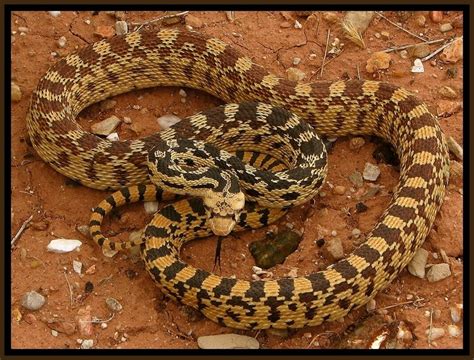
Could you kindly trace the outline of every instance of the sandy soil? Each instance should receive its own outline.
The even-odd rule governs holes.
[[[319,348],[356,346],[345,336],[362,325],[367,313],[365,307],[350,313],[343,321],[292,331],[285,336],[266,331],[245,332],[224,328],[179,304],[164,297],[143,268],[142,261],[130,254],[119,254],[112,259],[104,257],[96,245],[77,231],[75,227],[89,223],[90,209],[106,196],[104,192],[73,185],[39,158],[29,144],[25,121],[29,98],[40,77],[58,58],[100,38],[95,32],[113,27],[116,19],[107,13],[63,12],[56,18],[45,12],[19,12],[12,15],[12,78],[22,91],[22,101],[12,103],[12,237],[32,214],[32,222],[17,241],[12,254],[12,347],[17,348],[79,348],[78,339],[93,338],[95,348],[196,348],[198,336],[235,332],[255,337],[263,348]],[[284,77],[296,56],[302,60],[296,67],[307,74],[306,80],[317,81],[325,49],[327,30],[331,30],[330,48],[335,36],[344,43],[343,52],[324,66],[323,79],[358,78],[368,79],[375,78],[404,86],[424,99],[435,114],[442,97],[438,91],[445,84],[459,92],[456,101],[461,102],[463,63],[449,64],[425,61],[425,73],[415,74],[410,72],[413,60],[391,52],[391,67],[374,75],[366,72],[365,65],[371,53],[395,46],[418,43],[417,39],[377,16],[363,35],[368,48],[362,50],[345,38],[339,25],[326,21],[320,12],[307,19],[292,13],[268,12],[236,12],[234,23],[228,20],[224,12],[191,12],[204,23],[199,30],[228,42],[274,73]],[[366,144],[358,151],[351,150],[348,139],[338,139],[330,153],[328,183],[323,187],[324,197],[317,196],[314,202],[294,209],[276,225],[283,230],[288,222],[305,232],[298,250],[271,271],[278,277],[297,267],[297,274],[305,274],[324,267],[331,262],[314,242],[321,237],[330,238],[333,230],[342,241],[346,255],[355,247],[352,229],[359,228],[364,235],[369,232],[389,202],[391,192],[398,180],[397,168],[380,163],[381,174],[376,183],[383,187],[379,193],[365,201],[368,211],[359,214],[354,211],[358,196],[370,188],[366,181],[361,191],[353,192],[348,176],[356,170],[362,171],[366,162],[376,163],[371,154],[377,145],[366,137]],[[444,203],[433,230],[423,246],[430,253],[428,263],[443,263],[439,250],[446,250],[452,274],[448,278],[434,283],[412,276],[406,270],[384,291],[375,298],[380,319],[375,324],[380,327],[394,321],[402,320],[410,324],[413,334],[412,348],[461,348],[463,338],[446,335],[428,344],[426,332],[430,325],[429,310],[436,310],[431,326],[446,329],[452,322],[448,308],[463,302],[462,193],[462,176],[452,180]],[[95,104],[81,114],[80,121],[85,128],[112,115],[132,118],[132,124],[120,124],[119,138],[139,137],[159,130],[155,118],[170,113],[183,117],[223,102],[200,91],[188,90],[185,105],[181,101],[178,88],[158,88],[116,96],[116,106],[106,110]],[[253,240],[264,238],[266,229],[251,233],[238,234],[224,242],[222,253],[222,274],[250,279],[254,262],[246,246]],[[442,34],[427,12],[415,14],[384,12],[387,18],[431,39],[446,38],[463,35],[460,26]],[[143,227],[150,218],[145,214],[142,203],[120,210],[107,229],[126,239],[130,233]],[[92,326],[93,335],[82,335],[75,326],[77,314],[89,305],[92,316],[102,319],[111,317],[104,300],[109,297],[117,298],[124,307],[103,329],[98,323]],[[184,251],[184,259],[196,266],[212,271],[215,238],[192,242]],[[48,253],[45,246],[53,239],[62,237],[82,240],[80,251],[63,254]],[[439,118],[443,131],[461,144],[463,140],[461,109],[451,116]],[[31,312],[20,306],[23,294],[32,290],[42,293],[48,301],[39,311]],[[125,12],[126,22],[137,23],[160,17],[163,12]],[[447,12],[441,22],[462,23],[459,13]],[[83,263],[83,275],[76,274],[72,268],[73,259]],[[330,185],[347,187],[344,195],[334,195]],[[426,16],[426,27],[420,27],[415,20],[421,14]],[[374,335],[363,331],[359,338],[364,344]],[[85,288],[87,282],[93,283],[93,291],[86,295]],[[60,49],[56,43],[64,35],[66,46]],[[447,77],[447,69],[458,71],[454,78]],[[294,29],[294,19],[298,19],[304,29]],[[421,306],[409,300],[423,298]],[[384,31],[389,32],[389,38],[377,35]],[[184,28],[184,21],[170,26]],[[71,301],[66,276],[72,287]],[[430,50],[435,51],[440,44],[432,44]],[[54,336],[51,330],[59,328],[60,332]],[[341,20],[344,12],[335,12]]]

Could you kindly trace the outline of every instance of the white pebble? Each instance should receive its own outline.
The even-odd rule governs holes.
[[[179,116],[171,115],[165,115],[158,118],[157,121],[161,129],[161,130],[165,130],[169,128],[173,125],[181,121],[181,118],[177,117]]]
[[[454,325],[448,325],[448,332],[451,337],[458,337],[461,333],[461,332],[458,326]]]
[[[380,174],[380,170],[378,166],[367,162],[365,165],[363,173],[363,177],[365,180],[372,181],[376,181]]]
[[[59,239],[55,239],[50,241],[50,242],[47,246],[47,250],[51,252],[58,253],[67,253],[73,251],[82,245],[82,242],[78,240],[72,239],[65,239],[61,238]]]
[[[89,19],[85,19],[84,22],[85,24],[90,25],[91,23],[91,21]]]
[[[58,336],[58,332],[55,330],[51,330],[51,334],[52,336],[57,337]]]
[[[426,335],[428,335],[430,339],[431,340],[435,340],[440,338],[444,336],[445,335],[445,331],[443,328],[439,328],[433,327],[431,330],[431,335],[430,333],[430,329],[426,330]]]
[[[297,57],[296,56],[293,60],[293,65],[298,65],[301,61],[301,59]]]
[[[153,214],[157,212],[158,210],[158,205],[159,205],[157,201],[146,201],[148,202],[144,202],[144,204],[145,212],[148,214]]]
[[[100,323],[102,324],[100,325],[102,329],[106,329],[108,327],[107,323],[103,322],[104,323]]]
[[[115,24],[115,30],[117,35],[123,35],[128,33],[128,25],[126,21],[117,21]]]
[[[414,65],[411,70],[412,73],[423,73],[424,71],[424,67],[422,61],[419,59],[415,59],[414,61]]]
[[[376,308],[376,301],[373,299],[372,299],[367,303],[366,308],[368,312],[370,312],[374,311]]]
[[[459,309],[457,306],[454,306],[450,307],[450,313],[452,321],[455,323],[459,322],[461,319],[461,314]]]
[[[62,36],[58,39],[57,43],[60,48],[64,48],[66,44],[67,39],[65,38],[67,37]]]
[[[408,265],[408,270],[411,274],[420,278],[424,278],[425,276],[425,268],[428,257],[428,251],[422,248],[419,248],[411,261]]]
[[[187,95],[187,94],[184,89],[180,89],[179,91],[179,95],[183,97],[186,97]]]
[[[110,134],[109,133],[106,138],[111,141],[119,141],[119,137],[118,133],[114,132]]]
[[[331,235],[333,236],[337,236],[337,231],[336,230],[332,230]]]
[[[301,29],[303,26],[296,20],[295,19],[294,28],[297,29]]]
[[[93,339],[86,339],[82,341],[81,345],[81,349],[91,349],[93,346]]]
[[[81,274],[83,264],[79,261],[73,260],[73,269],[77,274]]]
[[[361,230],[357,229],[359,228],[354,228],[352,231],[352,235],[356,238],[358,238],[361,234]]]
[[[61,13],[61,11],[48,11],[49,14],[54,17],[58,17]]]

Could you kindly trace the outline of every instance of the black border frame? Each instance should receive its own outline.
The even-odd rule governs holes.
[[[358,5],[337,3],[333,5],[323,4],[319,5],[299,2],[291,5],[282,3],[262,4],[241,0],[240,4],[224,4],[179,2],[164,4],[95,4],[91,2],[61,4],[56,1],[46,4],[35,4],[28,2],[2,4],[0,18],[4,24],[4,35],[1,40],[3,44],[0,48],[5,49],[2,59],[5,77],[3,91],[4,104],[2,138],[4,146],[3,155],[0,159],[0,168],[5,169],[3,176],[2,213],[6,216],[0,217],[5,232],[4,251],[0,253],[0,260],[4,265],[1,290],[5,292],[0,299],[2,307],[0,316],[3,324],[3,331],[4,336],[0,336],[0,355],[16,356],[21,355],[32,356],[30,355],[51,356],[80,355],[84,356],[97,355],[129,356],[134,355],[163,355],[167,356],[186,355],[268,355],[274,356],[295,355],[313,356],[318,355],[349,355],[357,357],[370,355],[383,356],[398,356],[415,355],[421,358],[428,356],[467,356],[473,360],[470,343],[471,337],[471,324],[470,297],[472,289],[470,281],[469,257],[465,257],[463,264],[463,285],[464,309],[464,320],[463,349],[432,349],[374,350],[335,349],[319,350],[293,349],[231,350],[167,349],[93,349],[89,350],[73,349],[11,349],[11,289],[8,285],[11,278],[11,256],[10,245],[7,241],[11,235],[10,217],[6,217],[11,208],[11,198],[7,195],[11,185],[11,144],[10,140],[11,128],[10,118],[11,110],[11,95],[8,87],[11,79],[11,47],[10,43],[11,15],[13,11],[21,10],[44,11],[53,9],[67,11],[116,10],[256,10],[364,10],[368,9],[387,10],[451,10],[462,11],[464,16],[464,60],[463,73],[464,101],[463,120],[464,156],[463,165],[464,169],[463,182],[463,238],[464,251],[471,255],[473,250],[469,245],[471,231],[469,204],[471,197],[469,185],[470,173],[470,93],[470,16],[473,11],[468,2],[458,1],[447,4],[427,4],[404,1],[397,4],[388,4]]]

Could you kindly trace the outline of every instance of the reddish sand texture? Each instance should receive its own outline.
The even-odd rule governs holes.
[[[22,99],[12,103],[12,216],[12,237],[32,214],[33,219],[16,243],[12,253],[12,347],[17,348],[79,348],[78,339],[94,339],[94,348],[197,348],[197,337],[232,332],[256,337],[262,348],[298,348],[353,347],[344,337],[360,325],[368,313],[365,307],[352,312],[341,321],[292,331],[285,337],[266,331],[236,331],[218,325],[172,300],[164,298],[145,270],[142,261],[129,253],[106,259],[96,244],[78,232],[75,227],[88,223],[91,209],[106,196],[105,192],[72,185],[38,156],[29,144],[25,121],[29,99],[41,76],[59,58],[101,38],[97,33],[112,34],[116,17],[104,12],[62,12],[57,18],[46,12],[25,12],[12,14],[12,80],[21,87]],[[412,74],[413,57],[402,58],[399,51],[390,53],[391,61],[388,69],[371,74],[366,71],[366,62],[374,52],[397,46],[419,43],[418,39],[376,15],[364,34],[366,49],[361,49],[345,37],[339,23],[345,12],[334,12],[337,22],[331,22],[331,17],[318,12],[307,18],[292,12],[236,12],[234,22],[229,21],[224,12],[192,12],[190,21],[199,31],[223,40],[279,76],[285,77],[287,68],[295,67],[306,73],[305,81],[357,78],[382,80],[403,86],[424,99],[434,114],[445,101],[460,105],[453,115],[438,118],[442,129],[459,143],[463,142],[462,111],[463,60],[452,64],[440,62],[438,55],[424,62],[424,73]],[[305,232],[297,251],[271,270],[276,278],[292,272],[303,275],[323,268],[332,262],[314,242],[320,238],[340,238],[346,255],[353,250],[357,241],[352,235],[353,228],[361,229],[362,237],[371,230],[386,206],[398,181],[398,170],[392,166],[380,163],[381,175],[375,183],[382,189],[364,202],[368,210],[362,213],[355,213],[357,198],[371,187],[365,180],[362,190],[354,188],[347,176],[357,170],[362,172],[366,162],[377,163],[371,155],[377,145],[368,138],[360,150],[351,150],[350,139],[338,139],[330,153],[328,179],[322,190],[326,196],[318,196],[310,203],[293,209],[275,225],[282,231],[288,223]],[[415,277],[404,270],[394,282],[375,297],[375,307],[381,318],[379,325],[401,320],[411,325],[413,334],[412,348],[462,348],[462,321],[456,324],[461,330],[461,335],[452,338],[446,330],[453,324],[449,308],[463,303],[462,174],[452,177],[443,206],[423,247],[429,251],[428,264],[445,262],[439,252],[446,251],[452,275],[436,283]],[[159,131],[156,118],[173,113],[181,117],[218,105],[223,102],[201,91],[186,89],[186,102],[182,103],[178,88],[156,88],[133,92],[115,97],[116,104],[110,110],[95,104],[82,112],[78,121],[85,128],[112,115],[131,118],[131,124],[122,123],[117,131],[121,139],[140,137]],[[462,14],[446,11],[440,24],[433,22],[428,12],[411,13],[383,12],[388,19],[430,39],[449,38],[462,35]],[[221,256],[222,274],[250,280],[254,263],[247,246],[251,241],[264,238],[267,228],[256,231],[237,234],[224,241]],[[142,203],[121,209],[104,228],[109,235],[113,231],[126,240],[131,232],[141,229],[152,218],[144,213]],[[215,237],[193,242],[183,250],[183,259],[193,265],[211,271],[214,258]],[[78,314],[88,307],[92,316],[106,320],[111,314],[104,300],[109,297],[115,298],[124,306],[106,325],[92,324],[90,334],[81,334],[76,324]],[[83,243],[79,251],[57,254],[45,251],[47,244],[54,238],[80,239]],[[22,295],[33,289],[46,296],[46,303],[39,311],[29,311],[21,306]],[[126,12],[118,15],[130,23],[140,23],[163,16],[163,12]],[[329,28],[330,32],[329,51],[336,37],[343,43],[343,51],[337,57],[327,56],[322,77],[319,72],[323,60]],[[429,343],[426,334],[432,309],[431,326],[445,329],[446,335]],[[439,91],[445,85],[455,90],[454,99],[446,99]],[[72,268],[73,259],[83,263],[82,275],[75,273]],[[443,33],[439,30],[442,23],[452,23],[455,29]],[[345,186],[344,195],[335,194],[331,186]],[[94,284],[92,292],[84,296],[87,282]],[[64,36],[67,42],[63,48],[58,47],[58,40]],[[418,24],[420,15],[426,16],[426,27]],[[169,26],[184,29],[185,20]],[[359,337],[366,343],[371,335],[362,333]],[[439,47],[439,43],[428,46],[431,53]],[[157,28],[164,25],[152,23],[147,28]],[[294,58],[300,58],[300,64],[293,65]],[[303,26],[294,28],[295,19]],[[418,297],[424,300],[413,304]]]

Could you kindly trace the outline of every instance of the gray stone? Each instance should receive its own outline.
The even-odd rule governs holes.
[[[422,248],[419,248],[411,261],[408,265],[408,270],[411,274],[420,278],[424,278],[425,276],[425,268],[428,257],[428,251]]]
[[[440,263],[442,264],[436,264],[432,266],[431,267],[428,271],[426,275],[429,282],[434,282],[442,280],[450,276],[451,274],[449,264],[445,263]]]
[[[380,174],[380,170],[378,166],[367,162],[365,165],[363,173],[363,177],[365,180],[372,181],[376,181]]]
[[[220,335],[203,336],[198,338],[197,341],[199,348],[204,349],[259,349],[259,343],[256,339],[252,337],[234,334],[224,334]]]
[[[118,312],[122,310],[123,308],[119,301],[114,298],[107,298],[106,301],[106,303],[109,309],[114,312]]]
[[[45,297],[35,291],[32,291],[25,293],[22,298],[22,306],[27,309],[30,310],[34,311],[39,309],[44,305],[46,301]]]
[[[114,115],[98,123],[92,125],[91,128],[92,133],[99,135],[103,135],[106,136],[111,134],[117,127],[120,124],[121,120],[116,116]]]

